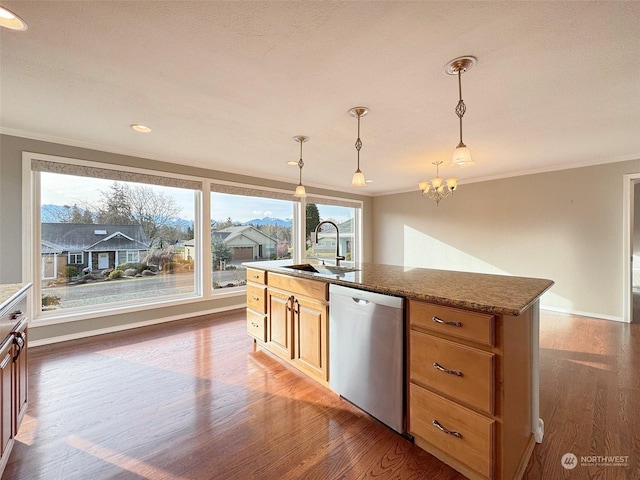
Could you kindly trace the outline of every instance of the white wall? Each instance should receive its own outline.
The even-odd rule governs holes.
[[[423,198],[417,188],[415,192],[377,197],[373,201],[374,262],[401,265],[547,278],[557,282],[541,301],[542,307],[618,320],[622,318],[622,207],[623,203],[622,188],[623,174],[640,173],[640,160],[630,161],[461,185],[453,197],[442,201],[437,208],[434,201]],[[443,171],[443,176],[452,175],[452,171]]]

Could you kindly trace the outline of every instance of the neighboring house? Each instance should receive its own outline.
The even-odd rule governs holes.
[[[212,232],[212,239],[218,237],[222,239],[226,245],[232,249],[233,255],[232,260],[237,261],[259,259],[269,259],[276,254],[276,249],[277,241],[273,238],[263,233],[256,228],[250,225],[244,226],[231,226],[219,231]]]
[[[232,261],[241,261],[259,259],[270,259],[276,256],[277,241],[251,225],[245,225],[243,226],[233,226],[217,231],[212,231],[212,241],[215,239],[220,239],[233,251]],[[184,259],[189,260],[194,258],[195,246],[194,240],[185,241]]]
[[[195,260],[195,239],[192,239],[187,241],[183,242],[184,249],[183,253],[185,261],[186,260],[192,261]]]
[[[314,242],[315,238],[312,233],[312,250],[314,254],[324,257],[329,255],[334,257],[336,249],[336,230],[330,225],[322,227],[327,229],[318,233],[318,244]],[[354,219],[349,219],[344,222],[338,224],[340,244],[340,255],[345,256],[347,252],[352,252],[354,237]]]
[[[102,270],[112,268],[120,264],[129,262],[134,263],[139,262],[141,257],[149,250],[149,242],[141,225],[115,225],[93,224],[55,223],[42,223],[41,230],[42,279],[55,278],[66,265],[74,266],[80,270],[89,267],[93,270]]]

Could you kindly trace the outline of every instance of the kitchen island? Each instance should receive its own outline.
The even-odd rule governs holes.
[[[351,268],[300,265],[296,268],[291,260],[247,263],[247,329],[260,346],[320,381],[328,385],[328,327],[329,283],[405,298],[406,349],[404,359],[407,365],[406,398],[407,435],[418,445],[471,479],[509,479],[522,477],[536,441],[542,442],[543,423],[539,416],[538,355],[539,297],[553,285],[552,280],[460,272],[364,263]]]

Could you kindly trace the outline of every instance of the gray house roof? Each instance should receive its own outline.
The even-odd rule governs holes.
[[[122,225],[59,223],[42,223],[41,230],[41,236],[42,244],[47,246],[47,250],[66,251],[95,251],[136,250],[145,250],[149,248],[148,240],[141,225]]]

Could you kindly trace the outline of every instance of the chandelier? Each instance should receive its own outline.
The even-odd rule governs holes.
[[[443,199],[453,195],[453,191],[457,188],[457,178],[449,178],[445,180],[439,177],[439,167],[443,162],[439,161],[437,162],[432,162],[436,167],[436,177],[431,179],[430,181],[423,181],[419,182],[419,187],[422,192],[423,196],[436,201],[437,206],[439,206],[439,202]]]
[[[459,95],[459,100],[455,108],[455,112],[459,119],[459,143],[453,153],[450,167],[459,168],[475,165],[475,161],[472,158],[469,150],[463,141],[462,134],[462,123],[463,117],[466,111],[466,106],[462,98],[461,75],[471,69],[477,63],[477,59],[472,56],[463,56],[453,60],[446,65],[444,70],[447,75],[457,75],[458,79]]]

